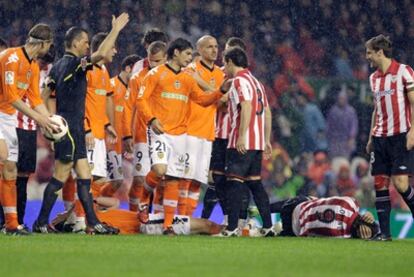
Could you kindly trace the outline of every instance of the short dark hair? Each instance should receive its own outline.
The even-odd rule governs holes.
[[[238,47],[245,51],[246,51],[247,48],[245,43],[241,38],[235,37],[231,37],[227,40],[226,44],[230,47]]]
[[[27,43],[39,43],[53,40],[53,32],[49,25],[41,23],[39,23],[32,27],[30,31],[29,31]]]
[[[162,51],[165,53],[167,51],[167,47],[166,43],[165,43],[161,41],[153,41],[148,47],[147,52],[152,55],[154,55]]]
[[[108,33],[102,32],[98,32],[100,33],[96,33],[92,38],[91,43],[91,51],[92,53],[97,51],[99,47],[105,39],[107,37]]]
[[[177,50],[181,52],[187,49],[193,49],[191,42],[183,38],[177,38],[169,44],[167,51],[167,57],[168,59],[172,59],[174,56],[174,51]]]
[[[8,44],[6,40],[1,37],[0,38],[0,48],[8,48]]]
[[[248,67],[248,60],[247,55],[245,51],[239,47],[230,47],[224,54],[224,58],[226,62],[226,64],[230,60],[232,61],[234,65],[239,67],[246,68]]]
[[[385,57],[390,58],[392,57],[392,42],[388,36],[385,36],[382,34],[379,35],[374,37],[365,42],[365,46],[368,48],[372,49],[377,52],[382,49],[385,56]]]
[[[148,30],[147,30],[144,35],[141,42],[143,46],[148,45],[149,45],[153,42],[157,41],[161,41],[165,43],[168,43],[168,36],[163,32],[157,28],[153,28]]]
[[[123,70],[128,66],[132,66],[138,61],[143,58],[135,54],[133,54],[124,58],[121,64],[122,71]]]
[[[65,34],[64,40],[64,44],[66,48],[70,48],[72,45],[73,41],[77,39],[84,33],[88,34],[87,30],[83,28],[75,26],[74,26],[70,28],[69,28]]]

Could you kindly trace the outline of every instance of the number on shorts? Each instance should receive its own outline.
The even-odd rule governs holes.
[[[141,151],[137,151],[136,153],[136,157],[138,160],[138,162],[140,162],[143,156],[143,153]]]
[[[94,150],[88,150],[89,158],[90,161],[93,162],[93,156]]]
[[[166,152],[166,147],[164,142],[159,141],[155,141],[156,146],[155,150],[159,152],[161,151]]]

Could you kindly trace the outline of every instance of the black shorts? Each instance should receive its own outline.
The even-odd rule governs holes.
[[[217,172],[220,172],[224,174],[225,170],[226,150],[227,150],[228,140],[226,139],[218,139],[216,138],[213,143],[212,148],[212,152],[210,164],[210,170]]]
[[[64,162],[74,162],[80,159],[86,159],[87,157],[86,152],[85,131],[77,129],[70,129],[67,135],[60,141],[54,144],[55,150],[55,159]]]
[[[414,175],[414,150],[407,151],[406,146],[406,133],[400,134],[388,137],[373,137],[372,141],[373,145],[373,152],[371,152],[372,175],[384,175],[388,176],[395,175]]]
[[[242,155],[233,148],[231,148],[226,150],[226,168],[225,172],[227,177],[236,177],[242,179],[246,179],[249,177],[260,176],[261,174],[262,155],[263,151],[255,150],[248,150],[246,154]]]
[[[36,169],[37,151],[37,130],[25,130],[20,128],[16,128],[16,131],[18,139],[18,159],[17,166],[18,172],[30,173],[34,173]]]

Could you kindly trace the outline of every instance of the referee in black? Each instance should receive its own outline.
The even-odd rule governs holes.
[[[86,72],[92,69],[92,65],[103,59],[114,45],[120,31],[125,27],[129,20],[128,13],[123,13],[117,18],[113,17],[111,30],[96,52],[90,56],[86,56],[89,50],[89,38],[86,30],[78,27],[72,27],[65,33],[65,54],[53,67],[50,73],[47,87],[42,93],[43,100],[46,104],[52,91],[55,91],[56,103],[56,114],[60,115],[66,119],[69,127],[68,135],[62,140],[55,144],[55,170],[52,178],[44,191],[42,206],[38,217],[33,226],[33,232],[44,233],[56,232],[48,223],[50,213],[57,198],[57,192],[63,187],[73,167],[77,175],[77,189],[78,197],[85,211],[88,227],[86,232],[98,234],[117,234],[118,230],[99,222],[94,211],[92,194],[90,194],[91,176],[90,168],[87,159],[86,152],[84,122],[85,108],[85,100],[87,88]]]

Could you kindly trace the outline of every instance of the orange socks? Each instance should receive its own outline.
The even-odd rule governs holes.
[[[144,184],[144,189],[142,193],[142,197],[140,200],[140,205],[148,205],[150,200],[150,196],[155,188],[157,187],[161,180],[161,177],[157,176],[156,173],[151,170],[147,175],[145,179],[146,182]]]
[[[188,192],[191,184],[191,180],[187,179],[180,179],[179,182],[179,189],[178,208],[178,215],[186,215],[187,208],[188,202]]]
[[[196,208],[197,207],[200,193],[200,183],[199,183],[196,181],[192,181],[188,192],[187,205],[186,215],[191,217]]]
[[[164,209],[164,229],[168,227],[172,226],[173,221],[176,209],[178,204],[179,190],[179,181],[177,180],[168,180],[165,182],[164,195],[163,203]]]
[[[161,213],[164,211],[163,202],[164,196],[164,192],[165,184],[162,184],[157,187],[154,193],[154,196],[152,205],[153,209],[153,213],[158,214],[156,213]]]
[[[3,208],[5,216],[5,224],[7,229],[10,230],[16,229],[19,226],[17,214],[17,207],[16,209],[17,201],[16,180],[2,180],[1,188],[2,192],[1,194],[2,198],[1,201]]]

